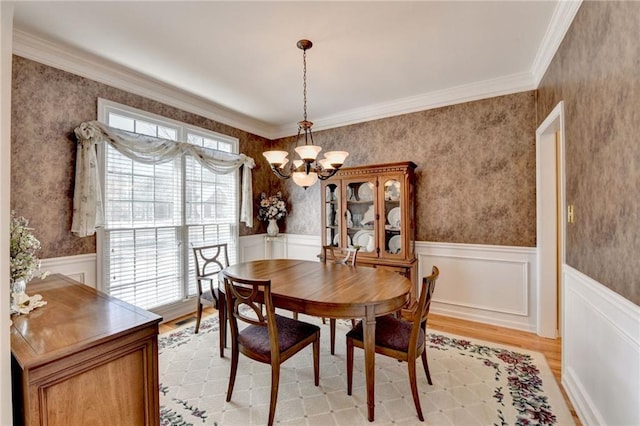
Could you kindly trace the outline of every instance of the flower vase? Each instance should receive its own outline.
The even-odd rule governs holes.
[[[273,237],[277,236],[279,232],[279,228],[276,219],[269,219],[269,222],[267,228],[267,234],[272,237]]]
[[[26,288],[27,282],[23,279],[17,279],[10,284],[10,306],[12,307],[11,311],[14,311],[13,307],[17,304],[14,299],[19,299],[19,296],[26,294]]]

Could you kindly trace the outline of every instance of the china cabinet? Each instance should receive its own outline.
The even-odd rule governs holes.
[[[404,275],[413,282],[412,297],[415,297],[417,288],[417,262],[415,254],[415,171],[416,165],[412,162],[393,163],[343,168],[333,177],[322,182],[322,244],[338,247],[360,247],[357,264],[367,266],[392,270]]]

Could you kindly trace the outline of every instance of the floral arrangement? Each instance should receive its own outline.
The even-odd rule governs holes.
[[[272,219],[281,219],[285,217],[287,213],[286,204],[282,197],[282,192],[276,192],[278,194],[267,197],[265,193],[261,194],[260,198],[258,216],[260,220],[265,221]]]
[[[35,254],[41,247],[39,240],[35,238],[31,231],[34,229],[28,227],[29,222],[26,218],[19,216],[15,216],[15,212],[12,211],[11,215],[10,230],[10,284],[23,279],[25,283],[36,277],[44,278],[48,273],[38,273],[40,268],[40,261]]]

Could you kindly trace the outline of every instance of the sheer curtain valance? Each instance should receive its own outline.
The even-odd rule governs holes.
[[[185,143],[148,136],[112,128],[97,121],[83,123],[74,130],[78,141],[73,209],[72,232],[79,237],[93,235],[97,227],[102,226],[104,215],[97,156],[96,145],[104,142],[108,143],[125,156],[135,161],[147,164],[160,164],[184,155],[190,155],[201,165],[216,174],[229,174],[242,167],[242,188],[240,212],[240,221],[245,223],[249,227],[253,226],[252,187],[251,169],[255,166],[254,159],[243,154],[232,154]]]

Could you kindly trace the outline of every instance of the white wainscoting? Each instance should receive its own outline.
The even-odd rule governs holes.
[[[562,371],[562,383],[584,425],[640,425],[640,307],[568,265],[564,265],[563,272],[565,285],[563,294],[564,308],[564,325]]]
[[[256,234],[258,235],[243,236],[239,238],[237,249],[237,262],[244,262],[262,259],[266,258],[265,239],[265,234]]]
[[[432,265],[439,266],[441,273],[434,296],[432,311],[440,314],[533,332],[536,330],[536,248],[444,243],[416,242],[416,249],[418,260],[418,278],[430,274]],[[265,234],[239,237],[238,246],[238,262],[269,258],[291,258],[317,261],[321,250],[320,236],[293,234],[283,234],[275,238],[267,238]],[[43,270],[64,274],[93,287],[96,287],[96,254],[82,255],[48,259],[43,259]]]
[[[269,237],[265,234],[257,234],[259,235],[243,236],[239,238],[238,251],[238,262],[243,262],[268,258],[282,258],[308,260],[318,260],[318,256],[321,251],[320,236],[293,234],[281,234],[276,237]]]
[[[52,274],[60,273],[94,288],[96,288],[97,280],[97,272],[96,253],[53,258],[41,259],[41,270],[46,271]]]
[[[287,249],[286,247],[287,258],[304,260],[319,261],[318,255],[322,252],[320,236],[293,234],[287,234]]]
[[[532,332],[536,332],[536,261],[537,257],[536,248],[446,243],[416,242],[416,249],[418,264],[418,277],[429,275],[433,264],[440,268],[440,274],[434,295],[431,311],[439,314]]]

